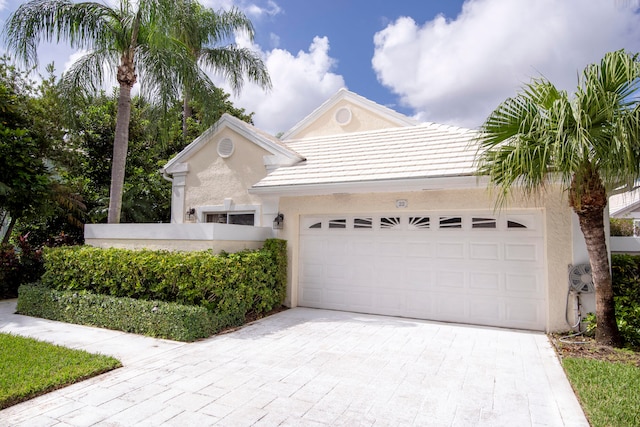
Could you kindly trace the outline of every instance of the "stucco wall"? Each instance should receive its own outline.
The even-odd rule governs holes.
[[[288,240],[289,262],[289,281],[287,303],[296,307],[298,298],[298,256],[299,242],[298,235],[300,216],[314,214],[345,214],[361,212],[380,213],[392,213],[396,211],[403,213],[443,210],[490,210],[494,208],[494,200],[485,188],[479,189],[393,193],[353,194],[300,197],[282,197],[280,203],[280,210],[285,216],[285,228],[279,232],[279,237]],[[547,315],[547,330],[568,330],[565,319],[565,310],[567,290],[567,266],[572,263],[573,251],[573,242],[572,213],[560,190],[540,197],[538,201],[520,199],[509,204],[510,209],[542,209],[545,232],[545,244],[548,310]],[[409,208],[400,209],[396,208],[396,199],[407,199]]]
[[[346,100],[342,100],[329,110],[322,115],[308,127],[295,135],[296,139],[311,137],[331,135],[344,133],[374,130],[394,127],[398,127],[398,125],[386,119],[382,116],[370,110],[364,109]],[[352,115],[351,120],[347,125],[342,126],[333,119],[336,111],[343,107],[348,107],[351,111]]]
[[[189,251],[212,250],[215,254],[225,251],[231,253],[247,249],[258,249],[263,246],[263,242],[251,241],[214,241],[192,240],[157,240],[159,239],[147,240],[113,239],[85,239],[85,244],[100,248],[144,249],[158,250]]]
[[[263,157],[271,154],[230,129],[223,129],[211,136],[210,140],[197,154],[186,161],[189,165],[189,171],[186,177],[185,198],[185,211],[190,207],[224,205],[226,199],[231,199],[235,205],[261,205],[261,197],[247,193],[247,189],[267,175],[267,171],[264,165]],[[217,152],[217,142],[226,137],[234,142],[235,150],[232,156],[228,158],[221,158]],[[257,217],[260,218],[259,211]],[[203,218],[198,218],[199,222]]]

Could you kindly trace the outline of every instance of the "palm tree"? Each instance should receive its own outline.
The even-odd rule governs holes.
[[[587,66],[583,72],[576,93],[571,97],[544,79],[535,80],[514,98],[509,98],[493,111],[481,128],[478,173],[489,177],[490,183],[499,189],[498,204],[505,203],[514,186],[529,196],[549,185],[560,184],[567,193],[569,204],[577,215],[586,243],[596,291],[597,342],[607,345],[620,346],[621,340],[616,321],[612,284],[604,227],[604,212],[610,194],[632,184],[640,177],[640,118],[639,97],[640,67],[636,57],[621,51],[607,53],[600,63]]]
[[[37,48],[41,39],[51,42],[65,40],[74,48],[87,50],[86,54],[76,62],[63,78],[63,84],[68,88],[89,88],[94,90],[104,83],[104,65],[115,68],[119,89],[118,109],[113,151],[108,223],[118,223],[120,219],[128,139],[131,104],[131,90],[138,79],[138,72],[143,78],[142,93],[154,96],[164,103],[177,97],[184,81],[194,81],[199,75],[199,70],[182,43],[169,36],[176,2],[168,0],[120,0],[116,6],[95,2],[76,3],[69,0],[33,0],[23,4],[10,16],[5,26],[5,38],[8,48],[14,51],[19,59],[28,64],[37,64]]]
[[[271,88],[271,82],[265,65],[257,54],[247,48],[240,48],[232,44],[220,46],[222,42],[232,39],[237,32],[244,33],[253,41],[255,32],[252,23],[242,12],[235,8],[217,11],[204,7],[196,1],[182,0],[179,4],[180,13],[174,26],[176,38],[183,42],[195,60],[205,68],[222,74],[236,93],[240,91],[246,77],[264,89]],[[187,137],[187,121],[191,114],[190,100],[193,95],[201,97],[215,93],[211,88],[198,89],[197,84],[209,84],[208,79],[200,79],[195,82],[187,82],[183,89],[183,136]],[[205,98],[200,100],[205,106],[209,101]]]

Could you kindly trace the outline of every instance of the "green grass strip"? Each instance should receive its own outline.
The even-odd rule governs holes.
[[[592,427],[629,426],[640,426],[640,368],[629,364],[611,362],[580,358],[564,358],[563,364],[568,377],[576,392]]]
[[[107,356],[91,354],[84,351],[70,349],[29,338],[8,334],[0,333],[0,410],[7,407],[45,393],[108,371],[121,366],[117,359]]]

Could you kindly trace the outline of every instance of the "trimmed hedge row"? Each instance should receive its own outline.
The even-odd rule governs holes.
[[[44,250],[45,273],[41,280],[44,285],[58,290],[75,291],[87,291],[98,294],[145,300],[155,300],[203,307],[222,317],[241,323],[247,314],[268,312],[282,304],[286,291],[286,240],[268,239],[261,250],[215,255],[208,251],[184,252],[114,249],[102,249],[86,246],[54,248]]]
[[[93,294],[86,291],[59,291],[43,286],[23,285],[18,289],[19,295],[17,309],[18,313],[47,319],[112,329],[155,337],[188,342],[208,337],[228,326],[230,320],[215,315],[205,308],[158,301],[147,301]]]

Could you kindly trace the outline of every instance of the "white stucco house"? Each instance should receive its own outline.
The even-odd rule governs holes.
[[[162,172],[172,183],[172,224],[159,224],[146,231],[136,225],[88,227],[86,236],[87,244],[162,247],[182,249],[216,248],[212,241],[241,241],[240,247],[250,247],[271,236],[288,240],[289,262],[287,305],[312,307],[464,323],[546,331],[566,330],[568,265],[588,262],[581,232],[562,192],[552,188],[535,200],[516,199],[499,212],[485,179],[475,176],[475,131],[431,123],[421,123],[343,89],[278,139],[228,114],[166,164]]]
[[[640,189],[633,189],[633,190],[613,195],[609,199],[609,214],[610,218],[629,219],[633,221],[635,236],[624,237],[618,236],[610,236],[610,249],[612,253],[617,253],[640,254],[640,237],[638,233],[640,229]]]

